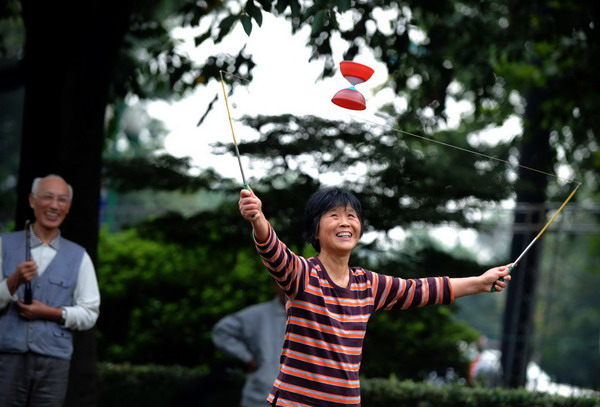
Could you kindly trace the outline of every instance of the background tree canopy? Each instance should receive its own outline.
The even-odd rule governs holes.
[[[94,1],[79,5],[10,0],[0,4],[0,34],[2,109],[1,194],[18,198],[15,206],[3,198],[1,205],[16,208],[15,224],[20,225],[29,214],[25,199],[33,177],[50,172],[62,173],[74,186],[78,197],[63,234],[83,244],[95,259],[99,246],[98,273],[103,285],[103,318],[99,323],[99,350],[102,358],[140,360],[151,356],[172,364],[181,356],[155,351],[159,345],[174,349],[175,343],[153,343],[164,331],[197,328],[187,336],[169,337],[193,355],[193,344],[207,344],[208,326],[222,313],[269,296],[268,289],[258,283],[241,298],[234,287],[260,282],[244,279],[260,269],[245,239],[247,228],[235,213],[236,183],[208,170],[196,177],[190,174],[189,160],[152,154],[153,149],[118,157],[113,146],[121,136],[133,146],[138,135],[122,125],[129,98],[180,97],[193,88],[218,79],[220,71],[245,73],[251,81],[255,63],[242,46],[236,54],[207,55],[204,61],[193,61],[179,51],[169,33],[174,26],[201,27],[195,45],[221,42],[240,24],[252,42],[252,31],[262,24],[264,12],[288,20],[293,33],[308,27],[313,63],[323,64],[323,77],[334,74],[337,64],[333,57],[332,39],[345,40],[344,59],[352,59],[363,51],[371,52],[388,67],[389,79],[385,85],[404,101],[402,109],[392,103],[381,110],[388,127],[352,125],[316,117],[247,117],[243,121],[261,135],[257,141],[239,146],[243,154],[267,165],[266,176],[251,183],[267,204],[265,209],[286,242],[303,252],[300,219],[302,203],[321,183],[294,163],[308,158],[319,172],[341,173],[360,164],[365,171],[359,182],[341,182],[358,195],[365,206],[369,231],[377,232],[377,239],[365,243],[354,260],[379,271],[404,275],[477,274],[485,265],[466,264],[425,248],[390,247],[384,234],[392,228],[442,224],[476,226],[470,213],[507,197],[528,205],[563,200],[571,186],[540,174],[493,162],[403,136],[393,129],[399,128],[531,167],[585,181],[577,200],[595,202],[599,159],[597,132],[598,93],[594,86],[598,63],[598,5],[580,1],[437,1],[433,2],[325,0],[304,3],[297,0],[136,2]],[[144,191],[146,198],[156,186],[165,191],[201,191],[211,204],[202,203],[200,214],[169,214],[115,236],[106,234],[98,247],[98,220],[102,184],[111,191]],[[397,333],[403,347],[425,352],[425,345],[447,350],[445,361],[428,360],[416,374],[459,363],[459,352],[451,349],[458,338],[469,339],[473,334],[451,322],[446,309],[421,310],[390,323],[388,314],[373,322],[373,340],[386,336],[385,328]],[[507,385],[522,385],[524,368],[532,353],[530,327],[536,315],[533,308],[541,248],[536,247],[518,271],[509,291],[504,338],[512,356]],[[509,142],[491,147],[475,142],[467,136],[503,122],[514,114],[523,120],[523,134]],[[77,337],[76,348],[89,350],[75,355],[74,381],[94,363],[94,332]],[[445,127],[448,98],[469,103],[472,108],[454,129]],[[371,344],[366,344],[364,371],[379,375],[404,369],[377,360]],[[499,253],[496,263],[513,260],[532,235],[515,233],[510,254]],[[10,131],[5,126],[17,117],[4,106],[24,105],[22,129]],[[129,326],[127,332],[110,329],[104,318],[115,314],[115,326]],[[163,130],[148,126],[158,147]],[[590,261],[585,271],[597,276],[595,261]],[[231,153],[230,146],[216,146],[216,153]],[[597,379],[570,379],[597,386]],[[548,357],[547,368],[561,369]],[[556,307],[573,310],[557,299]],[[406,373],[416,367],[408,361]],[[193,363],[210,363],[201,357]],[[71,405],[87,405],[81,399]],[[546,215],[540,211],[537,223]]]

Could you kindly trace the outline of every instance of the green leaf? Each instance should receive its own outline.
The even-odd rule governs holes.
[[[318,5],[316,4],[314,4],[306,9],[303,13],[303,17],[306,19],[311,16],[315,14],[319,9]]]
[[[351,0],[337,0],[336,3],[337,3],[337,7],[339,12],[344,12],[350,9],[351,7]]]
[[[257,0],[262,6],[265,11],[267,12],[271,12],[272,7],[272,3],[271,0]]]
[[[234,23],[238,18],[238,16],[234,15],[230,15],[221,21],[219,28],[220,29],[216,42],[220,42],[220,40],[230,32],[232,27]]]
[[[298,1],[299,0],[290,0],[289,5],[290,3],[291,13],[291,14],[293,18],[298,17],[300,17],[301,6],[300,5]]]
[[[314,19],[312,23],[311,31],[311,35],[315,35],[317,34],[323,29],[327,12],[326,10],[319,10],[315,15]]]
[[[262,26],[263,19],[261,10],[256,7],[253,7],[250,11],[249,9],[249,13],[251,16],[257,23],[259,27]]]
[[[262,27],[262,22],[263,20],[261,11],[256,5],[253,0],[248,0],[246,4],[245,9],[246,13],[256,21],[260,28],[261,25]]]
[[[204,33],[200,35],[195,37],[194,40],[195,46],[197,47],[203,43],[206,39],[210,38],[212,32],[211,28]]]
[[[250,36],[252,29],[252,22],[250,16],[243,14],[240,19],[243,26],[244,30],[248,36]]]
[[[277,12],[277,13],[282,14],[288,6],[289,4],[288,0],[278,0],[276,5],[275,8]]]
[[[237,17],[236,15],[230,15],[223,19],[219,25],[219,29],[222,30],[227,30],[231,29],[232,26],[235,21],[236,21]]]

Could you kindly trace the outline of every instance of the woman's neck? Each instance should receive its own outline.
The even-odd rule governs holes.
[[[341,287],[346,287],[349,281],[349,255],[340,257],[322,251],[318,256],[318,257],[332,281]]]

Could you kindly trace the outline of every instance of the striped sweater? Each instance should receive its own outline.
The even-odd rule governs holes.
[[[414,279],[405,279],[383,275],[358,267],[350,268],[350,279],[347,287],[339,287],[333,282],[317,257],[306,259],[293,253],[278,238],[273,229],[269,228],[269,237],[265,243],[254,242],[265,266],[288,295],[286,332],[280,360],[280,370],[267,401],[272,404],[275,399],[277,406],[300,407],[360,407],[359,369],[361,361],[363,340],[370,315],[380,309],[405,309],[432,304],[449,304],[455,299],[449,277]]]

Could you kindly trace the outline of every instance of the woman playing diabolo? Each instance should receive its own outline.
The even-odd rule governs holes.
[[[363,216],[360,202],[354,195],[340,188],[327,188],[314,193],[305,206],[305,226],[307,238],[317,252],[317,256],[306,258],[296,255],[280,240],[262,212],[262,201],[250,190],[245,189],[240,192],[239,209],[242,216],[252,224],[256,248],[271,275],[287,294],[287,318],[285,339],[281,355],[280,371],[267,400],[272,406],[315,407],[360,407],[359,369],[361,360],[363,340],[370,315],[377,310],[405,309],[435,304],[449,304],[459,297],[487,292],[493,287],[500,293],[506,286],[506,281],[510,280],[509,265],[491,268],[479,276],[460,278],[438,277],[410,279],[388,276],[358,267],[349,267],[349,259],[363,232]]]

